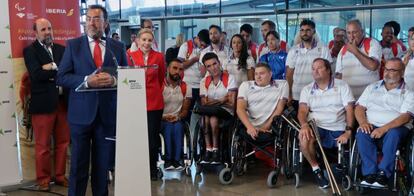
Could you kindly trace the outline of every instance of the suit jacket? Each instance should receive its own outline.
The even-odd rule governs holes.
[[[114,125],[116,124],[116,109],[117,91],[106,91],[84,92],[75,92],[75,89],[84,81],[85,77],[89,75],[97,69],[92,56],[87,36],[85,35],[74,39],[68,40],[66,45],[66,49],[59,67],[57,83],[70,89],[69,95],[68,116],[68,123],[80,125],[88,125],[92,124],[96,117],[99,116],[103,124]],[[113,68],[117,68],[113,58],[114,55],[120,66],[127,66],[125,47],[123,43],[114,40],[110,38],[106,38],[106,50],[102,67]]]
[[[59,96],[59,89],[56,85],[56,80],[57,70],[43,70],[42,65],[50,63],[54,61],[59,68],[60,66],[59,62],[62,58],[65,48],[64,46],[54,43],[52,47],[53,59],[50,56],[47,50],[36,40],[29,46],[25,48],[23,52],[24,56],[25,64],[29,73],[30,80],[31,84],[31,101],[29,107],[29,112],[33,114],[51,113],[56,110],[58,104]]]

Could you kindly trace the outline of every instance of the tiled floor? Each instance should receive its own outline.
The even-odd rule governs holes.
[[[301,187],[295,188],[292,181],[287,180],[282,176],[278,182],[276,188],[270,189],[266,186],[266,180],[269,170],[259,162],[250,165],[246,174],[242,176],[236,176],[231,185],[221,185],[218,179],[218,176],[214,170],[214,168],[208,169],[201,175],[194,178],[175,172],[171,172],[165,173],[165,180],[153,182],[151,186],[152,191],[152,195],[169,196],[193,195],[197,196],[202,195],[225,196],[265,196],[269,195],[295,196],[328,195],[332,195],[330,189],[322,190],[317,187],[310,172],[305,173],[301,180]],[[22,149],[23,171],[26,180],[35,180],[34,166],[33,144],[22,141]],[[35,192],[23,190],[9,192],[5,193],[10,196],[37,196],[60,195],[67,195],[67,189],[62,187],[53,185],[51,191],[57,194],[42,192]],[[397,195],[387,191],[372,191],[366,195]],[[359,195],[354,191],[343,191],[343,195]],[[131,193],[132,196],[139,195],[139,188],[136,193]],[[113,195],[113,187],[110,186],[110,195]],[[89,187],[86,195],[92,195]]]

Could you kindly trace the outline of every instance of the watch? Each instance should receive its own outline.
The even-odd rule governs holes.
[[[345,130],[351,130],[352,132],[353,128],[351,126],[347,126],[346,125]]]

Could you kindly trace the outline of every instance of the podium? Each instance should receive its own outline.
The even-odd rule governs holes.
[[[116,173],[115,186],[115,196],[134,195],[151,195],[151,190],[148,141],[147,124],[146,97],[145,78],[145,69],[136,67],[122,67],[118,69],[117,100],[116,155],[116,160],[115,169]]]

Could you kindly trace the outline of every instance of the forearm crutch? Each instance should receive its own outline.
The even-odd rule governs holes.
[[[333,194],[334,195],[342,195],[337,183],[334,175],[333,174],[332,170],[326,157],[326,155],[323,148],[321,144],[319,132],[318,133],[317,127],[314,120],[313,120],[309,123],[311,127],[311,130],[312,128],[316,140],[321,151],[322,156],[328,175],[329,181],[330,181]]]

